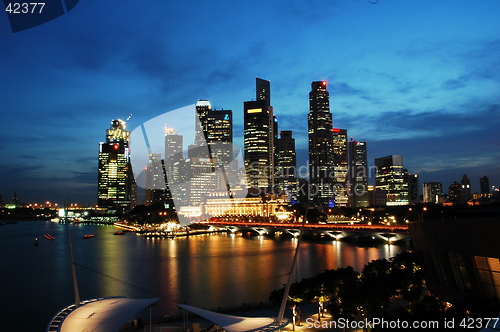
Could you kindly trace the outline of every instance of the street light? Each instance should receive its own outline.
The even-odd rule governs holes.
[[[422,211],[420,217],[421,215],[421,220],[423,223],[424,219],[424,212],[427,211],[427,207],[423,207]]]
[[[427,207],[423,207],[421,212],[417,211],[415,211],[417,214],[420,221],[423,222],[424,220],[424,212],[427,211]],[[409,211],[413,211],[412,208],[409,208]]]

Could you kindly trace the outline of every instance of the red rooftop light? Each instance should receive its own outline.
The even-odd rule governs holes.
[[[322,82],[323,86],[326,86],[328,84],[326,83],[328,82],[324,81]]]

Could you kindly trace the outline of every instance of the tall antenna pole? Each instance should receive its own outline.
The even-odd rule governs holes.
[[[309,209],[309,204],[308,202],[304,216],[301,227],[296,249],[289,274],[288,275],[288,280],[285,289],[277,320],[278,324],[282,324],[285,309],[288,298],[289,291],[291,286],[292,280],[293,275],[296,269],[297,261],[298,256],[301,242],[304,231],[304,226],[307,218],[307,214]]]
[[[77,281],[75,268],[73,252],[72,248],[72,244],[70,236],[69,223],[67,217],[67,211],[66,204],[64,201],[64,213],[66,226],[67,234],[68,245],[70,260],[70,264],[71,268],[73,285],[74,291],[75,301],[75,305],[78,306],[80,305],[80,298],[79,294]]]

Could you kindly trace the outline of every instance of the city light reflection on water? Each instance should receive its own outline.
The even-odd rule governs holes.
[[[234,234],[198,235],[173,239],[158,239],[144,238],[131,233],[119,236],[113,235],[116,230],[113,226],[83,225],[70,225],[81,299],[112,296],[123,296],[139,298],[160,297],[153,314],[158,318],[167,313],[173,315],[177,313],[177,304],[185,303],[209,309],[241,307],[243,303],[259,304],[268,300],[270,292],[281,287],[286,281],[297,240],[288,237],[252,236]],[[0,276],[0,282],[3,286],[2,300],[13,305],[4,307],[0,315],[4,323],[23,331],[42,331],[54,313],[73,302],[73,298],[64,225],[48,222],[21,222],[17,224],[3,226],[0,230],[0,250],[4,267]],[[359,271],[369,261],[383,257],[388,258],[407,248],[407,243],[401,246],[381,244],[364,246],[357,246],[346,242],[326,240],[304,240],[301,247],[295,280],[316,275],[327,269],[334,269],[350,265]],[[42,235],[49,233],[57,238],[52,241],[44,240]],[[83,234],[95,234],[95,238],[83,239]],[[39,246],[33,246],[34,237],[39,237]],[[27,321],[25,313],[30,313],[31,318]]]

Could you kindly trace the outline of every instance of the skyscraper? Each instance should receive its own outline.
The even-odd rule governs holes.
[[[333,144],[333,165],[334,177],[333,181],[334,189],[334,205],[337,206],[344,207],[348,206],[349,201],[348,184],[348,152],[347,129],[332,128]]]
[[[206,125],[204,126],[206,131],[206,139],[209,149],[211,158],[217,159],[215,160],[216,165],[226,165],[233,160],[233,152],[232,150],[233,136],[232,110],[214,110],[216,109],[210,111],[206,117]]]
[[[271,188],[274,186],[275,151],[274,141],[275,142],[273,109],[270,105],[270,82],[257,78],[256,80],[257,100],[244,102],[244,159],[247,178],[247,182],[250,187]]]
[[[196,127],[197,131],[195,137],[196,155],[190,156],[200,158],[194,165],[199,169],[194,173],[199,174],[201,160],[208,160],[209,163],[213,163],[213,166],[221,171],[216,174],[217,190],[227,190],[227,180],[225,168],[229,166],[233,159],[233,119],[231,110],[217,110],[213,108],[208,100],[199,100],[196,107],[199,123]],[[208,147],[206,149],[199,147]]]
[[[465,203],[472,199],[472,195],[470,183],[470,180],[467,175],[464,174],[461,180],[461,197],[462,203]]]
[[[358,142],[353,139],[348,142],[349,164],[348,173],[349,177],[350,195],[350,207],[365,207],[369,206],[368,191],[368,178],[369,174],[367,156],[367,146],[366,141],[362,142]]]
[[[426,182],[424,183],[423,184],[423,202],[426,203],[439,203],[439,198],[442,194],[442,184],[439,182]]]
[[[174,208],[173,195],[181,202],[187,194],[187,190],[184,184],[186,180],[186,167],[183,152],[183,136],[178,134],[178,132],[173,128],[164,128],[165,136],[165,160],[164,158],[166,193],[165,207],[170,208]]]
[[[287,195],[288,201],[297,200],[297,188],[296,165],[296,159],[295,140],[292,136],[292,131],[280,131],[280,137],[277,141],[276,152],[277,150],[276,169],[276,186],[279,191],[284,191]]]
[[[454,203],[460,203],[461,201],[461,194],[462,196],[461,188],[461,184],[456,181],[455,181],[449,186],[448,191],[448,196],[450,201]]]
[[[483,176],[485,177],[480,178],[480,191],[481,195],[485,196],[489,196],[490,192],[489,180],[487,176]]]
[[[404,170],[405,176],[405,181],[408,185],[408,200],[410,204],[415,204],[420,202],[418,174],[409,174],[406,169]]]
[[[146,206],[152,205],[158,203],[166,203],[170,200],[168,188],[166,188],[166,179],[164,162],[161,158],[161,154],[150,153],[146,173],[146,185],[145,196]]]
[[[375,159],[375,165],[377,170],[376,177],[376,190],[383,190],[387,191],[387,198],[386,205],[390,206],[399,205],[409,205],[409,195],[407,177],[407,170],[403,168],[403,160],[401,155],[391,155],[384,157]]]
[[[209,113],[212,109],[211,103],[207,100],[202,100],[200,99],[196,105],[197,118],[194,120],[196,121],[195,126],[195,138],[194,145],[198,147],[206,145],[207,139],[207,129],[208,123],[207,118]],[[207,156],[200,156],[203,157],[209,157]]]
[[[265,80],[258,78],[256,78],[256,100],[259,101],[266,101],[267,105],[271,105],[270,100],[270,81]]]
[[[194,158],[189,158],[187,162],[190,170],[189,177],[190,182],[189,191],[189,205],[191,206],[200,207],[208,193],[210,193],[221,188],[217,188],[217,178],[215,170],[215,160],[210,158],[204,158],[192,157]]]
[[[126,122],[120,119],[112,121],[110,129],[107,129],[106,142],[101,142],[99,149],[98,176],[98,207],[105,208],[111,210],[115,210],[120,213],[130,210],[135,203],[136,197],[136,190],[134,178],[130,161],[129,140],[130,132],[126,130]]]
[[[333,146],[332,119],[329,104],[329,95],[326,81],[314,81],[309,95],[310,107],[308,118],[309,154],[310,200],[319,205],[333,205],[334,201],[333,183],[334,179],[333,160],[334,151]]]
[[[273,117],[273,136],[274,134],[273,141],[273,155],[274,165],[275,167],[274,172],[278,171],[276,169],[278,161],[277,160],[278,156],[277,147],[279,137],[278,120],[278,116],[277,118],[274,114]],[[276,185],[276,179],[274,179],[274,185]]]

